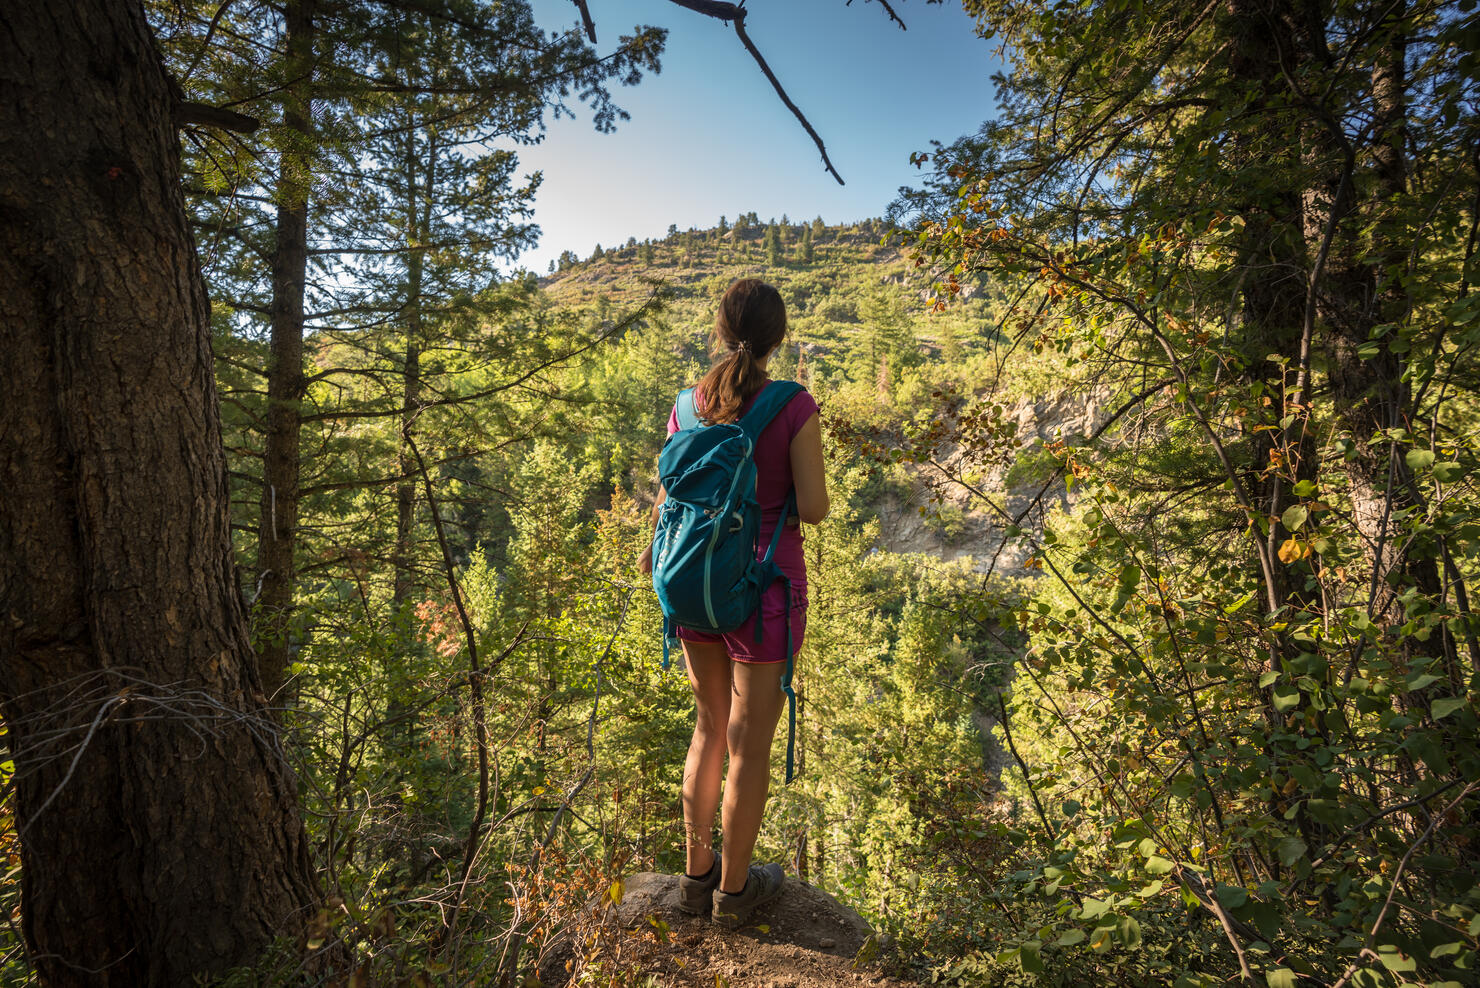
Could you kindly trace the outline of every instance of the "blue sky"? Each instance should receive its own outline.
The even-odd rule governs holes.
[[[665,234],[669,225],[706,228],[753,209],[763,221],[786,214],[794,220],[821,215],[830,225],[882,214],[898,188],[918,173],[908,162],[909,153],[975,130],[993,112],[991,74],[998,66],[993,44],[977,38],[958,2],[930,6],[919,0],[892,0],[909,29],[901,32],[876,2],[833,0],[751,0],[746,29],[787,91],[821,136],[847,186],[839,186],[824,169],[814,143],[778,98],[729,25],[662,0],[589,0],[602,51],[640,22],[670,28],[662,72],[618,93],[618,103],[632,115],[611,134],[596,133],[583,106],[575,119],[552,121],[542,144],[519,149],[522,172],[544,171],[534,219],[544,230],[539,246],[520,257],[518,263],[543,274],[549,261],[567,248],[586,258],[598,242],[604,247]],[[536,16],[546,30],[573,26],[579,17],[571,0],[532,0]]]

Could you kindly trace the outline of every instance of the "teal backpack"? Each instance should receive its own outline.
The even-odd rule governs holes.
[[[755,496],[756,472],[752,451],[762,431],[802,387],[791,381],[773,381],[764,388],[738,422],[705,425],[696,414],[694,389],[681,391],[675,404],[679,430],[669,437],[659,457],[659,473],[666,494],[652,542],[653,582],[664,617],[663,669],[667,669],[678,625],[710,633],[732,632],[755,614],[755,641],[763,640],[760,600],[765,590],[777,579],[786,585],[787,660],[780,687],[788,698],[787,783],[793,780],[796,706],[790,615],[790,581],[772,559],[785,524],[795,507],[795,491],[790,493],[764,558],[756,559],[761,512]]]

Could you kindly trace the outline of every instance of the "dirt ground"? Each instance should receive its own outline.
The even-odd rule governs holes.
[[[540,985],[558,988],[580,981],[595,984],[649,984],[672,988],[811,988],[864,985],[880,988],[910,988],[911,984],[884,974],[875,959],[881,953],[879,941],[860,916],[825,892],[791,878],[779,899],[758,910],[748,923],[736,931],[725,930],[704,917],[689,916],[677,909],[678,877],[645,872],[625,879],[619,904],[595,908],[582,928],[541,964]]]

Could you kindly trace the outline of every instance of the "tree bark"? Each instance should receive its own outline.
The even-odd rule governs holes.
[[[178,146],[169,88],[139,3],[77,0],[66,4],[0,4],[0,197],[0,491],[0,701],[15,767],[17,826],[21,837],[23,933],[41,981],[49,985],[180,985],[254,959],[275,934],[293,936],[316,898],[291,772],[264,709],[231,555],[227,493],[205,292],[184,215]]]
[[[1354,519],[1370,569],[1372,618],[1380,626],[1394,627],[1407,621],[1400,599],[1406,587],[1415,587],[1432,601],[1444,597],[1435,547],[1409,541],[1396,518],[1422,506],[1422,495],[1401,448],[1384,436],[1387,429],[1413,427],[1414,402],[1411,385],[1405,377],[1405,357],[1391,346],[1399,335],[1392,329],[1374,342],[1371,331],[1381,323],[1396,325],[1407,318],[1408,300],[1402,286],[1386,269],[1403,262],[1403,233],[1389,215],[1408,191],[1404,137],[1406,114],[1406,2],[1385,6],[1371,74],[1372,127],[1370,194],[1342,205],[1351,213],[1352,226],[1370,227],[1369,240],[1354,230],[1343,237],[1338,267],[1323,294],[1331,328],[1329,362],[1333,403],[1337,421],[1352,439],[1354,455],[1345,464]],[[1411,638],[1406,647],[1415,654],[1426,651],[1454,662],[1453,641],[1443,631],[1423,643]],[[1452,687],[1463,692],[1458,670],[1451,665]],[[1360,352],[1368,345],[1376,349],[1369,357]]]
[[[409,436],[421,403],[421,381],[420,360],[423,337],[423,306],[422,291],[425,257],[419,247],[429,240],[436,152],[434,143],[428,148],[425,163],[419,160],[415,140],[419,127],[407,126],[405,136],[406,200],[404,204],[409,252],[407,256],[406,335],[401,421],[402,436],[398,454],[398,475],[405,479],[397,486],[397,522],[394,565],[393,601],[398,607],[406,602],[412,588],[413,572],[411,563],[414,528],[416,462],[409,448]],[[425,172],[425,194],[421,196],[417,175]]]
[[[1314,478],[1318,462],[1309,429],[1297,436],[1278,426],[1287,413],[1285,402],[1300,363],[1306,291],[1302,275],[1308,266],[1301,199],[1296,189],[1277,187],[1265,192],[1251,192],[1242,248],[1242,308],[1238,329],[1247,382],[1261,386],[1269,406],[1257,408],[1246,427],[1262,424],[1276,428],[1251,434],[1245,487],[1250,501],[1272,518],[1278,518],[1288,504],[1291,481]],[[1287,100],[1285,72],[1296,71],[1301,54],[1294,12],[1286,4],[1267,0],[1229,0],[1227,11],[1231,37],[1229,69],[1237,90],[1251,95],[1247,114],[1259,123],[1239,133],[1233,145],[1241,163],[1252,164],[1261,157],[1295,175],[1301,167],[1291,119],[1277,110]],[[1267,603],[1271,609],[1292,600],[1309,603],[1281,565],[1275,563]],[[1278,522],[1271,523],[1265,550],[1271,561],[1288,534]],[[1284,363],[1269,359],[1273,354],[1286,358]]]
[[[258,569],[262,588],[258,599],[257,632],[261,677],[268,696],[278,701],[294,651],[293,601],[295,586],[295,550],[300,494],[300,436],[302,423],[304,303],[307,267],[307,216],[313,164],[307,151],[312,119],[314,0],[289,0],[285,7],[288,83],[284,105],[284,130],[276,191],[277,205],[276,244],[273,257],[270,353],[267,374],[269,404],[264,451],[264,480],[259,520]]]

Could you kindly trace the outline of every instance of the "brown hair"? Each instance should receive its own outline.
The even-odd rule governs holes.
[[[784,302],[775,288],[756,278],[735,280],[720,300],[713,335],[713,348],[724,355],[696,386],[703,403],[698,413],[709,423],[736,422],[744,404],[764,387],[768,377],[758,363],[778,346],[786,334],[787,322]]]

